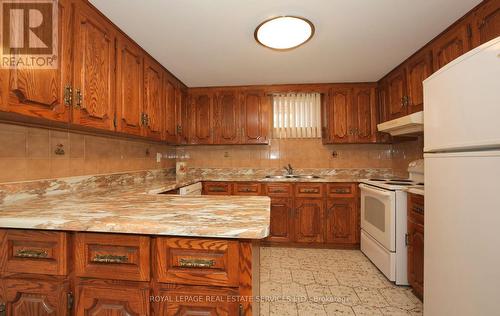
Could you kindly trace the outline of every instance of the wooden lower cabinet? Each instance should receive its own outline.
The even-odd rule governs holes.
[[[162,316],[189,316],[193,315],[214,316],[232,316],[240,315],[240,305],[238,302],[238,289],[230,288],[199,287],[187,286],[173,286],[165,289],[160,289],[157,296],[159,301],[158,311],[157,315]]]
[[[294,228],[295,236],[294,241],[308,243],[318,243],[323,242],[324,238],[323,233],[323,222],[324,204],[323,199],[309,198],[295,198],[294,221],[295,223]]]
[[[293,232],[291,222],[292,215],[293,209],[293,203],[292,199],[284,197],[272,197],[271,200],[270,232],[267,241],[283,242],[291,242],[293,239]]]
[[[32,278],[4,278],[0,280],[0,303],[5,305],[0,307],[4,309],[4,314],[0,313],[0,315],[17,316],[53,316],[66,315],[69,313],[68,308],[68,301],[69,287],[66,282],[41,280]]]
[[[330,243],[349,244],[356,243],[357,237],[357,231],[356,227],[357,223],[357,200],[350,198],[329,198],[327,201],[325,216],[326,227],[325,232],[325,238],[326,242]]]
[[[424,274],[424,200],[423,196],[414,194],[408,194],[408,217],[407,230],[408,272],[408,281],[417,297],[423,298]]]
[[[129,286],[129,287],[111,284],[107,286],[91,285],[84,285],[77,287],[76,300],[76,315],[109,316],[150,315],[149,290],[147,287],[142,288]]]

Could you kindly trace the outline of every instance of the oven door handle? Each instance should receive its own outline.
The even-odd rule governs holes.
[[[359,184],[360,189],[363,190],[376,194],[384,196],[391,196],[392,194],[392,193],[382,189],[378,189],[364,184]]]

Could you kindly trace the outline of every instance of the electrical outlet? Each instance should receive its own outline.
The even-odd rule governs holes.
[[[159,163],[161,162],[162,154],[161,153],[157,153],[156,156],[156,162]]]

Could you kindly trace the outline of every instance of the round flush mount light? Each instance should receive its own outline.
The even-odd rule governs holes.
[[[256,29],[254,33],[254,36],[257,42],[262,45],[269,48],[282,51],[295,48],[305,43],[311,39],[315,31],[314,25],[308,20],[302,17],[290,16],[279,16],[262,22]]]

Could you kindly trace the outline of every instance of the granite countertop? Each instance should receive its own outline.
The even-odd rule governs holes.
[[[158,194],[201,181],[307,182],[357,182],[357,178],[348,175],[336,176],[325,175],[318,179],[268,179],[260,175],[219,175],[190,176],[183,178],[153,177],[137,181],[137,175],[109,175],[47,180],[38,183],[22,184],[23,190],[12,192],[16,184],[1,188],[4,199],[0,206],[0,227],[9,228],[57,230],[179,236],[254,239],[263,239],[269,234],[270,212],[270,198],[262,196],[185,196]]]
[[[425,195],[424,193],[424,189],[420,188],[409,188],[408,187],[407,192],[414,194],[423,195]]]

